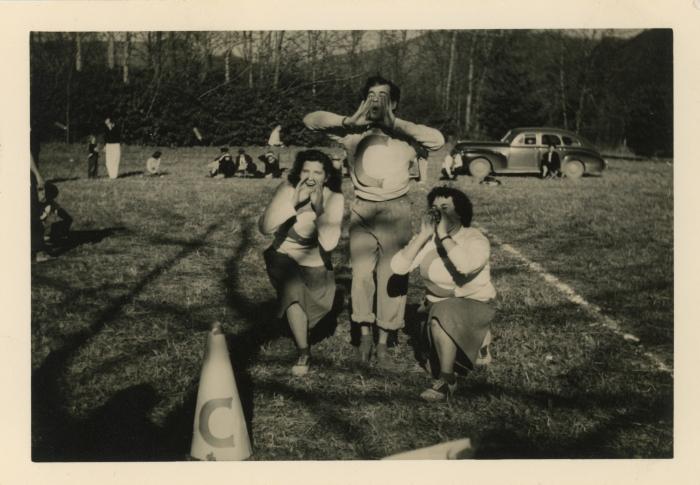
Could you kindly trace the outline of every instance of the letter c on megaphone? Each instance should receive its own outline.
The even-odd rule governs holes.
[[[232,405],[232,397],[227,398],[213,399],[206,402],[202,407],[200,412],[199,427],[199,432],[207,443],[212,446],[221,448],[226,447],[235,447],[233,434],[225,438],[219,438],[213,435],[209,427],[209,420],[214,411],[220,407],[231,409]]]

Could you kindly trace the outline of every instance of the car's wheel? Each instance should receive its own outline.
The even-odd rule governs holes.
[[[491,166],[488,160],[482,158],[478,158],[473,160],[469,164],[469,169],[470,173],[476,180],[480,181],[482,180],[491,173]]]
[[[578,179],[584,174],[585,170],[583,163],[577,160],[572,160],[565,163],[562,171],[564,175],[568,178],[573,179]]]

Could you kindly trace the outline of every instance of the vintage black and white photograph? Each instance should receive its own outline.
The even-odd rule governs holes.
[[[29,35],[31,194],[31,455],[34,462],[447,459],[674,458],[674,32],[671,28],[565,29],[32,31]]]

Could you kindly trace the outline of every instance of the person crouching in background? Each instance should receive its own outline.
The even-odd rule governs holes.
[[[559,155],[556,150],[556,145],[549,143],[547,151],[543,154],[540,165],[540,172],[541,178],[557,178],[561,176],[561,164]]]
[[[44,238],[45,242],[55,245],[60,243],[68,238],[73,219],[67,211],[59,205],[57,199],[59,191],[57,187],[52,183],[45,183],[45,200],[41,216],[41,220],[44,228]]]
[[[456,180],[458,174],[463,173],[463,165],[460,153],[453,149],[444,158],[442,167],[441,172],[443,180]]]
[[[291,370],[293,375],[298,377],[309,373],[310,355],[308,333],[332,309],[336,287],[334,273],[329,255],[339,241],[344,208],[344,200],[340,187],[340,178],[329,157],[319,150],[306,150],[298,153],[287,179],[279,185],[259,221],[259,231],[265,235],[274,234],[273,244],[263,253],[269,278],[277,293],[277,318],[286,318],[298,349],[298,358]]]
[[[160,171],[161,155],[163,154],[159,151],[155,151],[148,159],[146,163],[146,174],[150,176],[159,176],[163,174]]]
[[[259,156],[258,159],[263,162],[264,168],[264,172],[260,175],[265,178],[281,178],[281,171],[279,161],[276,155],[272,151],[268,151],[264,154]]]
[[[210,177],[222,177],[229,178],[234,176],[236,172],[236,167],[233,158],[229,152],[229,147],[220,147],[220,155],[212,162],[208,164],[209,174]]]

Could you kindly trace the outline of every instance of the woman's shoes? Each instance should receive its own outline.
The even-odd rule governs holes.
[[[302,377],[306,375],[309,371],[310,363],[310,356],[307,354],[302,354],[301,356],[300,354],[296,363],[291,370],[292,375],[296,377]]]
[[[429,402],[439,402],[450,399],[455,391],[457,386],[456,382],[452,384],[448,384],[444,379],[438,379],[433,382],[432,387],[422,392],[420,396],[423,399]]]

